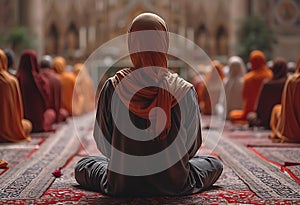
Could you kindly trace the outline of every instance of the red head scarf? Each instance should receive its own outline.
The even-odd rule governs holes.
[[[41,131],[43,122],[43,114],[46,109],[50,107],[49,103],[50,101],[50,88],[48,80],[40,74],[36,55],[33,50],[25,50],[21,56],[19,67],[16,76],[19,80],[24,107],[25,118],[29,119],[33,124],[33,131]]]
[[[160,139],[164,139],[171,128],[171,110],[186,93],[192,86],[191,84],[180,78],[175,74],[170,73],[167,68],[167,53],[169,45],[169,41],[166,24],[163,19],[156,15],[151,13],[143,13],[135,18],[129,28],[128,41],[128,46],[130,53],[130,57],[134,67],[128,69],[124,69],[118,72],[115,76],[110,79],[116,89],[118,86],[118,91],[117,93],[121,100],[125,105],[129,105],[129,110],[136,115],[145,119],[154,119],[156,130],[152,132]],[[166,125],[161,133],[157,133],[157,130],[161,130],[162,124],[156,112],[149,116],[150,111],[155,107],[159,107],[163,109],[166,115]],[[136,74],[136,71],[132,76],[132,78],[124,80],[121,84],[119,84],[124,77],[128,75],[133,71],[141,68],[146,68]],[[138,87],[144,88],[134,94],[131,100],[129,90],[134,90]],[[154,82],[160,87],[149,87],[149,82]],[[159,69],[151,69],[154,67]],[[176,98],[172,94],[176,94]]]
[[[36,54],[33,50],[26,50],[22,53],[19,66],[18,71],[16,76],[18,77],[19,81],[25,80],[25,78],[33,78],[34,82],[42,96],[47,109],[49,107],[48,103],[50,98],[50,88],[48,80],[43,76],[40,73],[40,68],[39,68],[37,59]]]

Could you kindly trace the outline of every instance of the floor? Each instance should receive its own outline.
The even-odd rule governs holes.
[[[84,156],[97,154],[98,151],[92,137],[92,130],[91,121],[84,119],[77,124],[77,128],[84,136],[79,141],[78,149],[66,160],[61,168],[62,176],[55,178],[45,187],[45,191],[40,198],[26,198],[3,198],[0,193],[0,204],[300,204],[300,198],[262,198],[260,194],[252,190],[249,184],[234,167],[220,156],[224,163],[224,170],[220,178],[212,189],[203,192],[195,195],[179,197],[161,197],[139,198],[114,198],[80,188],[74,178],[74,174],[73,169],[77,161]],[[285,166],[284,162],[295,162],[299,156],[300,144],[274,144],[267,138],[269,131],[256,128],[251,130],[246,126],[234,126],[227,122],[224,123],[224,129],[216,123],[217,120],[211,117],[205,116],[202,119],[203,133],[209,133],[210,130],[218,130],[221,134],[221,139],[218,143],[222,143],[222,140],[229,141],[233,141],[238,147],[249,150],[253,155],[257,155],[265,163],[272,166],[287,177],[297,183],[300,189],[300,165]],[[54,136],[54,133],[33,134],[33,141],[25,145],[23,144],[7,144],[5,149],[4,145],[0,145],[2,150],[3,156],[9,157],[9,169],[0,169],[0,178],[8,173],[24,161],[30,163],[31,158],[40,147]],[[211,149],[209,145],[204,142],[204,146],[199,151],[200,154],[213,154],[218,156],[218,144],[216,150]],[[68,124],[61,124],[59,128],[60,130]],[[5,192],[10,190],[1,190]],[[281,158],[275,156],[283,156]]]

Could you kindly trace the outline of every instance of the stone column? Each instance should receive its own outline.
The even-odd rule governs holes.
[[[32,46],[35,50],[39,59],[43,53],[44,51],[44,38],[43,27],[44,7],[45,1],[41,0],[30,0],[22,1],[24,0],[19,0],[20,8],[20,23],[21,25],[26,27],[29,33],[30,37],[30,38],[33,42],[32,41],[33,46]]]
[[[246,3],[249,1],[245,0],[229,0],[229,46],[229,56],[236,55],[236,49],[238,45],[238,38],[237,33],[239,26],[239,22],[240,20],[248,15],[248,10],[247,6],[250,6]]]

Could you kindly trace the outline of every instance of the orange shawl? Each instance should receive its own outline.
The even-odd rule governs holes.
[[[251,52],[250,56],[251,70],[249,73],[245,74],[244,79],[242,92],[243,102],[243,111],[235,110],[230,113],[230,119],[233,121],[246,120],[246,118],[249,112],[254,112],[255,108],[256,102],[260,93],[260,90],[262,85],[265,80],[270,79],[271,79],[273,75],[271,70],[266,66],[266,60],[264,55],[261,51],[257,50],[255,50]]]
[[[76,85],[74,89],[73,102],[73,114],[77,116],[80,115],[87,113],[95,109],[95,103],[94,89],[92,80],[89,75],[87,70],[83,64],[79,63],[76,63],[73,68],[73,72],[76,77]]]
[[[22,98],[21,98],[19,85],[17,79],[9,74],[7,71],[7,59],[5,53],[0,49],[0,91],[1,95],[0,100],[0,115],[1,119],[0,128],[0,142],[16,142],[24,140],[28,140],[32,139],[28,135],[31,130],[31,123],[28,121],[23,119],[23,111]]]
[[[171,110],[184,96],[192,86],[192,85],[181,78],[176,74],[170,73],[167,68],[167,53],[169,42],[166,24],[159,16],[149,13],[145,13],[136,17],[133,21],[129,29],[128,41],[128,45],[130,53],[130,57],[134,67],[121,70],[115,76],[110,79],[114,87],[118,89],[117,93],[122,102],[126,105],[129,105],[129,110],[136,115],[144,119],[152,119],[155,123],[155,130],[153,130],[154,135],[159,137],[157,139],[164,139],[168,133],[171,127]],[[164,110],[166,117],[166,124],[164,128],[162,128],[162,123],[157,113],[150,112],[154,107],[159,107]],[[143,88],[136,92],[130,100],[131,90],[135,90],[138,88]],[[132,72],[138,69],[144,69],[137,72]],[[149,87],[150,83],[157,85]],[[157,133],[157,130],[164,130],[160,133]],[[150,35],[145,31],[150,31]],[[176,94],[176,98],[172,94]],[[131,76],[128,78],[124,77]]]
[[[66,62],[64,58],[60,57],[55,57],[57,58],[54,58],[53,64],[52,66],[55,72],[59,74],[61,80],[62,88],[61,95],[62,104],[62,108],[66,109],[71,116],[72,112],[72,100],[75,83],[75,76],[70,72],[66,72],[65,70],[66,66]]]

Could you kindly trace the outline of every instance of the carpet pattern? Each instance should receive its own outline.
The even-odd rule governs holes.
[[[285,199],[300,199],[300,186],[292,179],[287,175],[283,173],[277,168],[271,164],[267,163],[245,147],[229,139],[229,138],[224,137],[220,140],[215,152],[220,156],[224,163],[234,170],[237,175],[249,186],[252,191],[262,198]],[[214,141],[213,137],[209,138],[212,142]],[[217,136],[218,132],[214,135]]]
[[[141,198],[137,197],[131,198],[123,198],[119,199],[113,198],[103,195],[100,193],[80,189],[74,177],[74,166],[83,156],[75,156],[63,170],[63,174],[61,178],[58,178],[54,181],[49,190],[41,197],[41,201],[53,202],[53,197],[65,201],[69,201],[71,202],[76,199],[78,203],[97,204],[147,204],[216,204],[239,203],[250,203],[254,202],[257,204],[264,204],[262,199],[258,198],[254,193],[250,191],[246,184],[242,182],[229,166],[224,166],[224,170],[220,178],[212,189],[201,193],[190,196],[176,197],[157,197]]]
[[[34,151],[39,149],[40,144],[42,144],[43,140],[43,139],[38,138],[34,138],[29,142],[23,142],[14,144],[10,143],[0,144],[0,159],[1,159],[9,163],[8,167],[10,168],[8,169],[12,169],[15,167],[22,161],[29,157]],[[0,177],[1,175],[1,169],[0,171]]]
[[[276,167],[267,163],[246,147],[241,145],[249,145],[250,140],[253,136],[245,134],[248,132],[236,131],[230,133],[238,134],[231,138],[223,137],[218,139],[218,145],[213,151],[221,158],[224,163],[224,170],[220,178],[212,189],[201,193],[188,196],[177,197],[121,198],[112,198],[99,193],[80,189],[74,177],[74,166],[82,157],[98,153],[92,138],[92,132],[94,121],[93,114],[73,119],[59,128],[56,133],[45,137],[37,135],[35,137],[37,141],[21,146],[20,152],[15,155],[19,160],[15,158],[12,145],[4,151],[0,144],[0,154],[6,155],[6,159],[15,160],[15,162],[11,161],[9,169],[0,176],[0,204],[119,204],[129,205],[144,204],[239,204],[300,204],[300,186],[287,175],[283,173]],[[208,135],[204,130],[204,136],[207,135],[207,142],[199,154],[210,153],[211,150],[205,147],[216,140],[213,136],[219,134],[217,133]],[[59,167],[62,167],[62,177],[56,179],[52,176],[51,172]],[[266,141],[261,143],[264,136],[256,133],[257,144],[264,145],[268,142],[271,147],[270,141]],[[266,150],[258,150],[264,154]],[[225,129],[225,136],[229,129]],[[83,148],[78,151],[79,145]],[[238,139],[244,140],[242,144]]]
[[[300,163],[300,149],[291,147],[289,148],[282,148],[278,149],[270,147],[253,147],[252,150],[262,158],[271,163],[278,166],[283,171],[287,171],[293,177],[295,177],[295,179],[300,185],[300,165],[285,166],[286,161],[287,162],[296,163]]]
[[[300,144],[294,143],[275,143],[271,141],[268,137],[271,131],[269,130],[251,130],[237,131],[233,131],[225,130],[223,134],[227,136],[228,138],[232,139],[236,142],[240,143],[243,145],[250,147],[296,147],[300,148]]]
[[[83,131],[81,129],[77,134],[72,120],[69,120],[67,124],[59,129],[53,134],[48,137],[45,142],[41,144],[38,150],[34,152],[29,159],[25,159],[16,165],[13,169],[9,169],[1,175],[0,182],[0,193],[1,199],[37,198],[41,197],[46,190],[55,179],[51,173],[56,169],[63,166],[71,156],[77,152],[80,142],[79,138]],[[88,118],[82,118],[81,125],[88,125],[85,123],[89,123]]]

